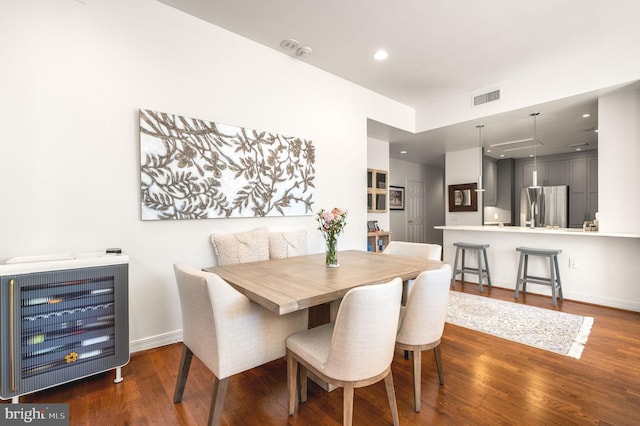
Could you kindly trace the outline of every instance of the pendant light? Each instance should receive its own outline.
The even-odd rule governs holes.
[[[534,154],[534,164],[532,178],[532,188],[538,188],[537,179],[537,146],[538,142],[536,138],[536,124],[537,116],[541,113],[537,112],[530,114],[533,118],[533,132]]]
[[[476,192],[483,192],[486,190],[483,188],[482,181],[483,159],[482,133],[483,124],[475,125],[478,129],[479,133],[479,172]]]

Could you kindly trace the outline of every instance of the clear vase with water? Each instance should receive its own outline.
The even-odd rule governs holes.
[[[337,238],[334,236],[326,236],[326,257],[325,262],[327,267],[334,267],[334,268],[339,266],[337,256]]]

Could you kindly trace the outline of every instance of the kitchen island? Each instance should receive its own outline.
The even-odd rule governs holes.
[[[590,231],[586,232],[581,229],[555,229],[506,226],[438,226],[434,228],[443,230],[443,255],[445,261],[453,263],[455,255],[454,242],[485,243],[491,244],[487,251],[493,286],[515,290],[519,256],[516,247],[528,247],[563,250],[559,257],[559,264],[564,298],[579,301],[640,312],[640,234],[628,233],[605,233]],[[531,257],[529,261],[529,274],[548,276],[549,270],[547,259]],[[527,292],[550,295],[551,291],[550,286],[528,283]],[[477,277],[466,275],[467,280],[477,282]],[[470,256],[470,263],[477,262],[475,258]]]

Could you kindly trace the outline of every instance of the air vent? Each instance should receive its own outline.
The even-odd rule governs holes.
[[[511,151],[532,148],[545,145],[537,139],[528,138],[526,139],[516,140],[512,141],[492,144],[489,146],[505,152]]]
[[[473,105],[478,106],[490,102],[500,100],[501,93],[500,89],[497,89],[486,93],[475,95],[473,98]]]

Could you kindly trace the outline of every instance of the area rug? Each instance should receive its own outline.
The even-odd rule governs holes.
[[[446,322],[552,352],[579,359],[589,336],[594,319],[593,317],[585,317],[552,310],[458,292],[450,291]]]

